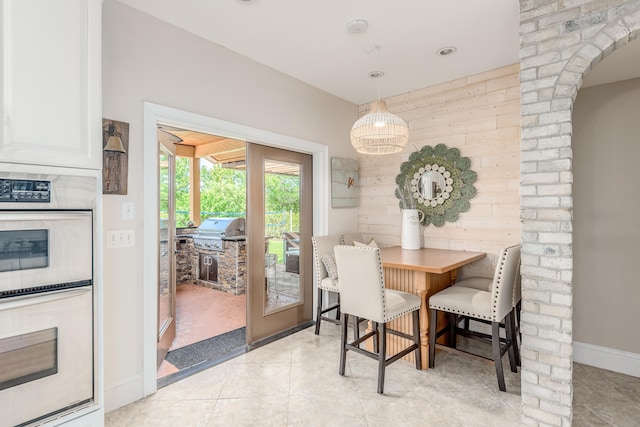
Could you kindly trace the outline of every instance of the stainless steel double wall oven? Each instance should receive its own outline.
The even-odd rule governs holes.
[[[0,424],[9,426],[39,424],[95,404],[96,394],[96,312],[93,264],[94,242],[94,218],[96,206],[96,181],[95,177],[8,173],[0,173]]]

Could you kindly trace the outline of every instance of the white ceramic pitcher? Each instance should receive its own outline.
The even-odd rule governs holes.
[[[425,214],[420,210],[416,209],[402,209],[402,224],[401,245],[402,249],[416,250],[421,248],[421,242],[420,224]]]

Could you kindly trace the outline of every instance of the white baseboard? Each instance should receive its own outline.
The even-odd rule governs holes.
[[[636,377],[640,377],[640,354],[633,353],[615,349],[584,343],[574,341],[573,345],[574,349],[574,361],[580,363]]]
[[[104,412],[103,408],[99,408],[99,409],[89,413],[82,416],[77,417],[67,422],[64,421],[65,418],[56,420],[52,425],[63,427],[104,427]]]
[[[131,403],[144,397],[143,388],[143,380],[142,373],[131,377],[124,381],[105,389],[105,412],[111,411]]]
[[[636,377],[640,377],[640,354],[584,343],[573,341],[574,353],[574,361],[580,363]],[[487,334],[491,334],[491,329],[489,325],[476,322],[471,322],[471,329],[480,332]],[[501,337],[504,333],[501,329]]]

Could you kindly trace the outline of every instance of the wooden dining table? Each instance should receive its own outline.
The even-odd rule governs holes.
[[[428,369],[428,345],[429,313],[428,304],[430,296],[452,285],[455,281],[459,268],[484,258],[487,253],[481,252],[425,248],[414,250],[405,250],[399,246],[380,248],[386,288],[413,293],[421,298],[420,317],[421,368]],[[411,334],[412,330],[411,316],[403,316],[390,322],[388,327]],[[391,334],[388,344],[388,354],[394,354],[411,343],[409,341]],[[404,358],[414,363],[414,353],[412,352]],[[438,325],[444,325],[446,318],[438,319]]]

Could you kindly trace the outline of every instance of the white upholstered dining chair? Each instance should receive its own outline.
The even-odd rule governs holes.
[[[341,234],[341,243],[339,244],[354,246],[354,242],[362,242],[363,238],[362,233],[356,232],[352,233],[347,233]]]
[[[332,323],[339,324],[340,314],[340,302],[339,285],[334,254],[334,247],[341,244],[341,238],[338,236],[312,236],[313,256],[315,275],[318,290],[317,295],[316,318],[315,334],[319,335],[321,319]],[[323,309],[323,295],[326,291],[328,299],[330,293],[336,294],[337,302],[329,305]],[[336,309],[336,317],[334,318],[324,315],[328,312]]]
[[[521,286],[520,263],[518,262],[512,296],[512,308],[515,327],[514,332],[516,338],[514,344],[514,349],[517,365],[521,366],[520,347],[520,321],[521,299]],[[454,286],[460,286],[490,292],[493,282],[493,278],[471,276],[455,282]],[[489,321],[477,318],[473,319],[467,316],[460,316],[458,320],[464,322],[464,330],[470,330],[470,319],[485,324],[490,324]],[[501,324],[502,328],[506,325]]]
[[[347,351],[352,351],[378,360],[378,375],[377,392],[382,394],[384,390],[385,367],[409,353],[415,352],[416,369],[420,369],[421,362],[419,328],[419,311],[421,300],[417,295],[400,291],[386,289],[379,248],[340,245],[334,248],[340,282],[341,326],[341,348],[339,374],[344,376]],[[373,329],[361,337],[354,337],[354,341],[348,343],[347,334],[347,327],[349,316],[372,321]],[[389,329],[386,324],[394,319],[412,313],[413,321],[413,335]],[[410,340],[412,344],[390,357],[386,355],[388,333]],[[374,339],[374,351],[360,348],[360,344],[370,338]]]
[[[514,289],[519,271],[520,259],[520,245],[515,245],[502,250],[493,279],[488,290],[483,286],[486,282],[479,280],[469,280],[466,287],[460,283],[439,292],[430,297],[429,302],[430,313],[429,334],[429,367],[433,368],[435,364],[435,349],[445,347],[436,343],[436,339],[444,333],[450,332],[448,343],[449,347],[455,349],[456,343],[456,334],[491,342],[494,363],[500,391],[506,391],[502,362],[502,356],[508,351],[511,370],[517,372],[516,348],[517,344],[514,319],[515,311],[513,307]],[[489,322],[491,326],[491,335],[488,335],[458,327],[459,319],[463,317]],[[438,331],[437,326],[437,314],[439,310],[451,314],[450,324]],[[500,339],[500,328],[503,324],[505,331],[505,339]]]

